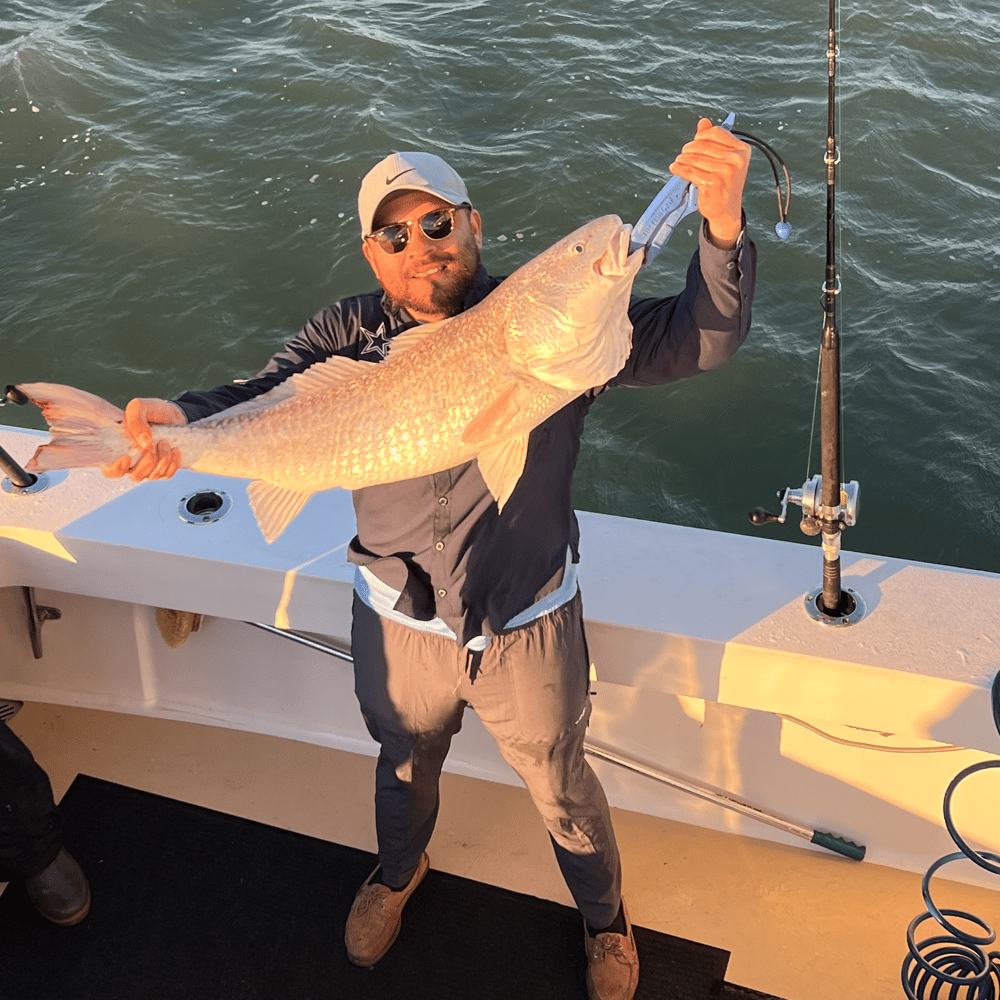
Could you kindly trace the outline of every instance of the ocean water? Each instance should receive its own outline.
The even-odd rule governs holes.
[[[750,339],[723,369],[665,388],[607,393],[592,411],[575,485],[578,508],[814,544],[797,530],[798,508],[785,526],[751,527],[746,512],[820,471],[813,422],[825,255],[826,3],[761,0],[726,6],[657,0],[279,2],[275,0],[0,0],[0,380],[69,382],[122,404],[133,396],[166,396],[252,374],[325,303],[375,284],[360,253],[355,197],[360,178],[383,154],[408,147],[439,152],[461,171],[485,222],[484,262],[493,273],[507,273],[591,216],[613,212],[633,222],[664,181],[668,164],[703,115],[719,120],[727,113],[779,150],[792,175],[791,240],[777,240],[774,181],[764,158],[755,153],[745,204],[759,255],[759,284]],[[1000,130],[996,7],[987,0],[925,3],[889,0],[875,6],[841,3],[838,27],[838,250],[842,344],[844,478],[861,482],[859,523],[844,534],[846,549],[1000,572],[1000,351]],[[644,295],[677,291],[695,242],[691,218],[636,284]],[[0,422],[44,428],[35,408],[6,406]]]

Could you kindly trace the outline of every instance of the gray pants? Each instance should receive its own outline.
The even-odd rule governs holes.
[[[588,655],[583,625],[580,593],[573,600],[542,618],[494,638],[484,652],[473,652],[448,638],[422,632],[383,618],[355,597],[352,642],[355,670],[355,688],[368,730],[381,747],[376,770],[376,826],[383,877],[392,886],[407,882],[431,838],[439,807],[439,776],[453,736],[460,730],[465,707],[471,704],[528,790],[548,830],[562,874],[584,919],[596,929],[610,925],[618,913],[621,889],[620,859],[604,791],[584,755],[583,744],[590,713]]]

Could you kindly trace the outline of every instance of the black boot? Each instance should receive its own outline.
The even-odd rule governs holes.
[[[42,916],[59,926],[72,926],[83,920],[89,911],[91,899],[88,881],[79,865],[63,847],[54,861],[40,873],[27,879],[25,883],[31,902]]]

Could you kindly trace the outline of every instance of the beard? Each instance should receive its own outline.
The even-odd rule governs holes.
[[[429,313],[449,318],[463,311],[466,299],[474,284],[481,260],[479,248],[471,237],[453,252],[431,251],[419,264],[411,266],[410,270],[417,273],[436,264],[445,265],[445,269],[430,279],[418,279],[400,280],[397,287],[390,288],[383,286],[391,306],[425,314]]]

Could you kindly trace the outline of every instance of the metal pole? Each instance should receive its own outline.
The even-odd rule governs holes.
[[[639,763],[609,749],[586,741],[583,747],[586,753],[669,785],[677,789],[758,820],[854,860],[863,860],[866,848],[835,834],[814,830],[764,810],[733,795]],[[345,650],[298,633],[258,622],[244,622],[249,625],[348,662],[353,662],[353,656]]]
[[[689,778],[684,778],[664,769],[643,764],[614,751],[587,741],[584,745],[586,753],[684,792],[754,819],[809,841],[853,860],[864,860],[866,848],[836,834],[819,831],[765,810],[729,792],[698,783]]]

